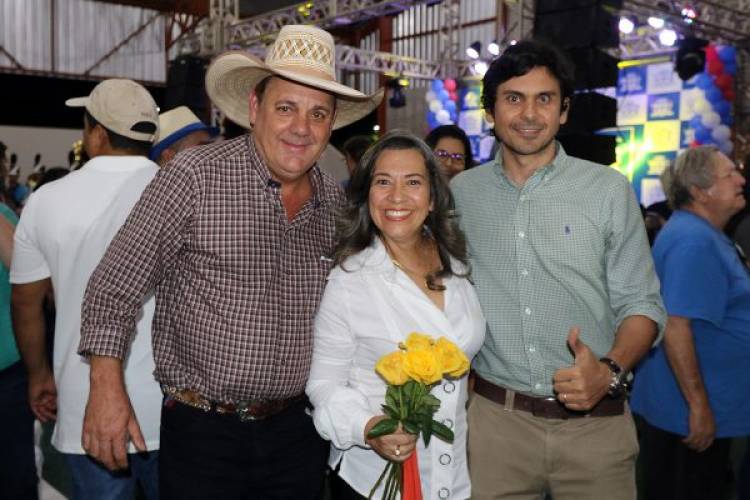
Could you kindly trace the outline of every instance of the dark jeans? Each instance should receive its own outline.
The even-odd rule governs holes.
[[[738,480],[738,500],[750,500],[750,439],[746,439],[746,448],[740,468]]]
[[[24,367],[20,361],[0,372],[0,499],[35,500],[39,497],[37,491],[38,483],[35,461],[34,446],[34,416],[28,403],[27,380]]]
[[[331,500],[366,500],[367,497],[361,495],[349,486],[349,484],[339,477],[337,471],[329,471],[329,479],[331,496]]]
[[[682,442],[683,437],[657,428],[640,419],[639,426],[642,433],[641,440],[641,458],[645,475],[643,499],[650,500],[720,500],[724,497],[728,484],[729,456],[731,442],[730,438],[716,439],[708,449],[702,452],[697,452],[690,449]]]
[[[134,453],[128,455],[129,467],[126,471],[111,472],[102,465],[87,455],[79,454],[63,454],[70,471],[73,484],[73,499],[78,500],[132,500],[136,490],[136,483],[139,483],[147,500],[159,500],[158,483],[158,451],[146,453]]]
[[[305,412],[307,401],[300,401],[278,414],[259,421],[242,422],[235,416],[202,411],[170,400],[162,409],[160,449],[160,491],[162,500],[243,500],[300,499],[316,500],[321,499],[329,444],[321,439],[315,429],[311,417]]]

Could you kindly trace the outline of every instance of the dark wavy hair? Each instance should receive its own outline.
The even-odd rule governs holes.
[[[525,40],[508,47],[500,56],[493,60],[483,79],[482,107],[491,114],[494,112],[498,86],[510,79],[525,75],[536,67],[545,67],[560,85],[561,97],[561,112],[566,110],[574,91],[575,83],[572,63],[562,52],[553,45],[539,40]]]
[[[462,142],[465,151],[464,166],[464,170],[468,170],[474,166],[474,160],[470,141],[463,129],[453,124],[441,125],[429,132],[424,141],[434,150],[441,139],[446,137],[456,139]]]
[[[333,253],[334,264],[340,265],[349,257],[355,255],[371,245],[374,238],[380,236],[380,231],[371,219],[368,200],[376,161],[385,150],[416,150],[424,159],[430,185],[430,197],[433,207],[424,222],[425,233],[431,236],[436,243],[442,268],[426,277],[428,288],[435,290],[443,289],[434,282],[438,278],[454,275],[465,276],[469,274],[455,274],[449,258],[454,257],[468,268],[468,263],[465,236],[459,228],[455,211],[455,203],[447,183],[440,171],[437,160],[429,146],[419,138],[409,132],[394,130],[385,135],[367,150],[354,173],[349,188],[349,200],[337,219],[337,244]]]

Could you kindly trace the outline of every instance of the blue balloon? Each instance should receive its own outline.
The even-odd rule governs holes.
[[[704,89],[704,90],[714,86],[713,79],[709,74],[705,73],[701,73],[696,77],[695,84],[698,88]]]
[[[722,119],[722,123],[730,127],[734,124],[734,119],[731,113],[727,113],[727,115],[726,116],[722,115],[721,117]]]
[[[456,110],[456,105],[455,101],[449,99],[449,100],[444,103],[444,109],[446,109],[451,113],[455,112]]]
[[[731,46],[722,46],[717,52],[720,59],[725,65],[730,64],[734,62],[736,65],[736,49]]]
[[[716,106],[719,102],[724,101],[723,94],[715,85],[705,90],[706,100],[711,103],[716,110]]]
[[[699,128],[695,130],[695,139],[699,141],[703,144],[706,144],[712,141],[711,130],[704,127]]]
[[[736,75],[737,71],[737,66],[736,62],[732,62],[734,63],[728,63],[724,65],[724,72],[734,77]]]
[[[446,106],[446,102],[451,100],[450,99],[450,95],[448,91],[444,89],[437,92],[437,96],[440,101],[443,102],[444,107]]]
[[[726,100],[722,99],[722,100],[714,104],[714,110],[721,115],[725,114],[730,113],[731,109],[731,106]]]
[[[444,90],[444,84],[442,80],[436,79],[432,81],[431,85],[431,89],[437,94],[442,90]]]
[[[699,128],[703,128],[701,116],[699,115],[695,115],[694,117],[690,119],[689,124],[689,126],[693,129],[697,131]]]

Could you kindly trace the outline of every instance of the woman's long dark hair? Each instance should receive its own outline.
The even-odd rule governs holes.
[[[371,219],[368,201],[376,161],[385,150],[416,150],[424,158],[430,185],[430,197],[433,207],[424,222],[425,231],[436,243],[442,268],[426,277],[429,289],[442,289],[434,283],[436,279],[456,274],[451,266],[450,258],[453,257],[468,267],[465,236],[458,226],[455,211],[455,203],[447,182],[439,170],[438,164],[431,149],[421,139],[408,132],[395,130],[385,135],[368,149],[360,161],[353,174],[348,192],[348,202],[337,219],[337,244],[333,255],[335,264],[340,265],[349,257],[358,253],[370,246],[374,237],[380,237],[380,232]]]

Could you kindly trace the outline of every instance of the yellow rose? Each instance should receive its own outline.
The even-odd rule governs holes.
[[[404,370],[405,353],[399,351],[395,351],[380,358],[376,364],[375,367],[376,372],[382,376],[389,385],[402,385],[410,379]]]
[[[429,385],[436,383],[442,378],[442,374],[440,362],[433,349],[423,349],[419,350],[410,350],[405,353],[404,370],[408,376],[416,381]]]
[[[411,332],[407,338],[404,344],[407,350],[407,351],[418,350],[422,350],[429,349],[433,346],[434,342],[433,338],[429,336],[415,332]]]
[[[452,342],[444,337],[440,337],[435,344],[435,351],[437,356],[440,361],[442,372],[448,376],[455,378],[462,376],[469,369],[470,363],[465,354]]]

